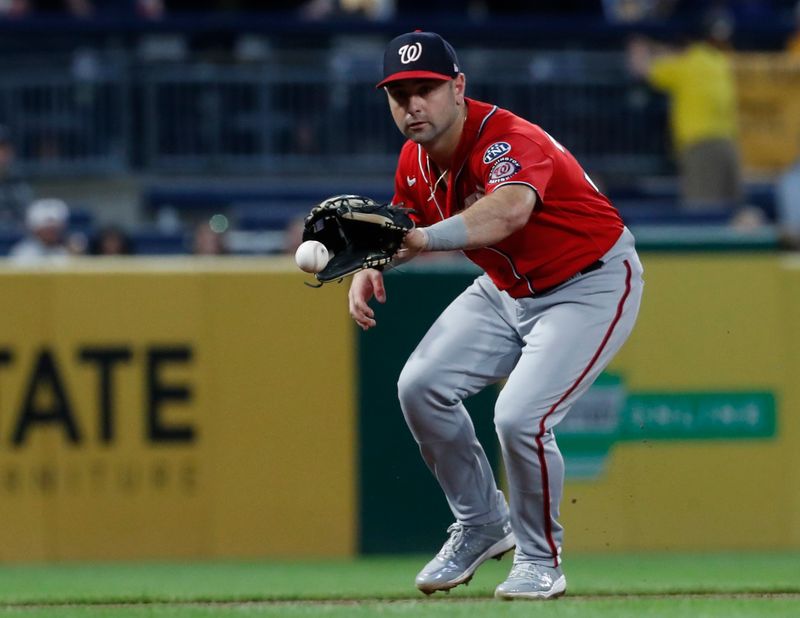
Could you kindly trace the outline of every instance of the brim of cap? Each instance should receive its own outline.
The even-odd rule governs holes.
[[[453,79],[452,76],[429,71],[404,71],[395,73],[385,78],[375,86],[377,88],[381,88],[392,82],[407,79],[433,79],[443,81],[449,81]]]

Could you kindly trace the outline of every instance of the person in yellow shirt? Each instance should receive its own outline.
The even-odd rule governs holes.
[[[742,199],[742,175],[737,143],[737,111],[735,82],[732,63],[727,51],[725,42],[730,34],[729,23],[711,22],[707,38],[693,41],[680,50],[659,47],[647,39],[638,38],[631,41],[628,52],[629,66],[635,75],[645,78],[651,86],[666,93],[670,99],[670,127],[680,172],[682,206],[687,209],[722,207],[738,209]]]

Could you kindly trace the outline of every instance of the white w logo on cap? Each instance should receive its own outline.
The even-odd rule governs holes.
[[[422,47],[421,42],[416,42],[412,44],[406,44],[399,48],[398,53],[403,64],[408,64],[416,61],[420,58],[422,51]]]

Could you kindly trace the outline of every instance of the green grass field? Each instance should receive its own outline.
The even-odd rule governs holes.
[[[345,617],[387,616],[440,617],[551,616],[562,617],[687,617],[800,616],[800,553],[667,554],[572,555],[565,567],[568,579],[567,597],[547,602],[503,602],[492,599],[493,587],[504,578],[511,563],[508,557],[501,562],[491,561],[480,568],[470,585],[426,598],[413,588],[413,577],[427,557],[391,557],[328,561],[287,561],[77,564],[0,566],[0,611],[1,615],[32,617],[201,617],[322,616]]]

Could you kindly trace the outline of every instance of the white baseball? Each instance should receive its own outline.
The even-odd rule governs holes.
[[[311,240],[301,243],[295,252],[295,260],[299,268],[305,272],[310,273],[317,273],[324,269],[329,260],[329,254],[325,245],[318,241]]]

